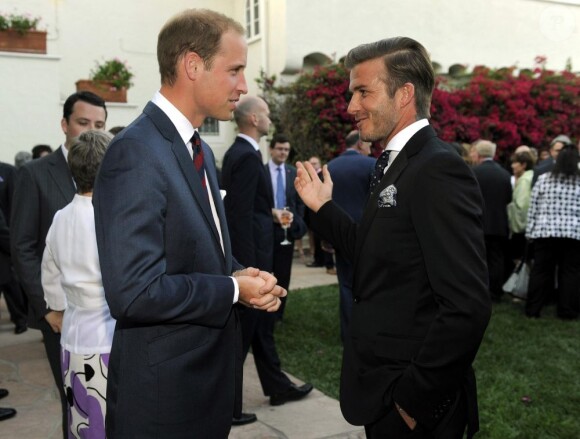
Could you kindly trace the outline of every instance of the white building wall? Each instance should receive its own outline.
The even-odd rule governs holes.
[[[262,68],[270,75],[299,71],[306,55],[319,52],[337,60],[358,44],[398,35],[410,36],[422,42],[444,69],[457,62],[471,67],[480,64],[496,67],[515,65],[530,68],[536,55],[548,56],[547,68],[562,69],[570,58],[575,71],[580,71],[580,0],[334,0],[262,0],[263,35],[249,42],[247,77],[250,94],[259,92],[254,80]],[[43,25],[48,31],[48,56],[0,54],[0,100],[2,107],[0,160],[12,163],[16,152],[31,149],[36,143],[47,143],[56,148],[63,140],[60,124],[63,100],[75,90],[75,80],[87,78],[95,60],[116,57],[127,60],[135,74],[134,85],[128,92],[129,104],[109,104],[108,126],[125,125],[135,118],[160,85],[156,57],[156,41],[159,30],[170,16],[188,7],[207,7],[227,14],[245,24],[245,0],[102,0],[95,2],[67,0],[2,0],[0,12],[26,12],[43,17]],[[235,132],[232,122],[220,123],[220,136],[207,138],[219,160],[231,142]]]

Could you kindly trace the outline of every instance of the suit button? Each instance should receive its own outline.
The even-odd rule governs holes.
[[[358,297],[354,297],[353,301],[355,302],[353,303],[358,303],[360,302],[360,298]]]

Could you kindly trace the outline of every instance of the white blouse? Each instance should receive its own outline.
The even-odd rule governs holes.
[[[56,311],[64,310],[61,344],[66,350],[76,354],[110,353],[115,324],[106,302],[103,288],[96,240],[93,205],[91,197],[76,194],[71,203],[56,213],[46,239],[46,245],[42,260],[41,277],[46,301],[49,308]]]

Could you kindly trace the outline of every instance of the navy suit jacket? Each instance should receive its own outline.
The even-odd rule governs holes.
[[[333,190],[332,197],[335,202],[350,215],[355,222],[359,222],[362,217],[362,213],[369,194],[370,178],[374,170],[376,159],[361,154],[353,150],[347,150],[338,157],[329,162],[328,167],[333,183]]]
[[[508,237],[509,231],[507,211],[507,205],[512,201],[512,190],[509,173],[497,163],[492,160],[487,160],[472,169],[478,181],[482,194],[484,202],[484,207],[483,226],[485,235],[490,236]]]
[[[213,153],[202,141],[207,176],[221,225],[225,255],[222,249],[206,192],[185,145],[171,121],[156,105],[149,102],[141,116],[113,140],[104,158],[96,182],[93,196],[97,241],[104,288],[112,316],[117,320],[109,366],[107,397],[107,434],[108,438],[188,438],[192,436],[223,438],[227,437],[233,415],[241,410],[241,348],[236,313],[232,311],[234,284],[228,276],[241,267],[232,257],[224,209],[217,182]]]
[[[232,243],[232,252],[242,265],[256,267],[270,273],[273,269],[274,227],[272,214],[273,198],[269,176],[264,168],[260,155],[248,141],[239,136],[224,155],[222,170],[222,185],[226,192],[226,196],[224,200],[226,215]]]
[[[64,207],[72,201],[75,191],[72,175],[63,154],[62,147],[47,156],[28,162],[17,171],[17,179],[11,211],[10,227],[12,258],[18,278],[28,299],[28,325],[34,328],[49,327],[44,318],[48,311],[41,282],[41,265],[46,236],[56,212]]]
[[[313,229],[354,262],[353,312],[348,335],[345,339],[341,377],[340,405],[346,420],[355,425],[370,424],[384,417],[389,425],[399,425],[401,421],[394,404],[395,400],[428,432],[438,428],[460,392],[466,394],[460,410],[471,414],[470,428],[477,430],[477,400],[471,366],[490,317],[491,304],[487,288],[487,274],[482,226],[482,204],[480,190],[472,173],[458,155],[439,139],[431,127],[427,126],[418,131],[408,142],[388,169],[367,203],[360,224],[356,224],[332,201],[325,203],[313,218]],[[397,192],[391,197],[379,195],[391,184]],[[387,202],[390,198],[390,207],[380,207]]]

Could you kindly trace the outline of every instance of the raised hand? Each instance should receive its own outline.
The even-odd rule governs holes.
[[[326,164],[323,168],[323,174],[324,182],[321,181],[312,165],[308,162],[296,162],[297,172],[297,176],[294,183],[296,190],[306,205],[316,213],[322,205],[331,200],[333,183]]]

